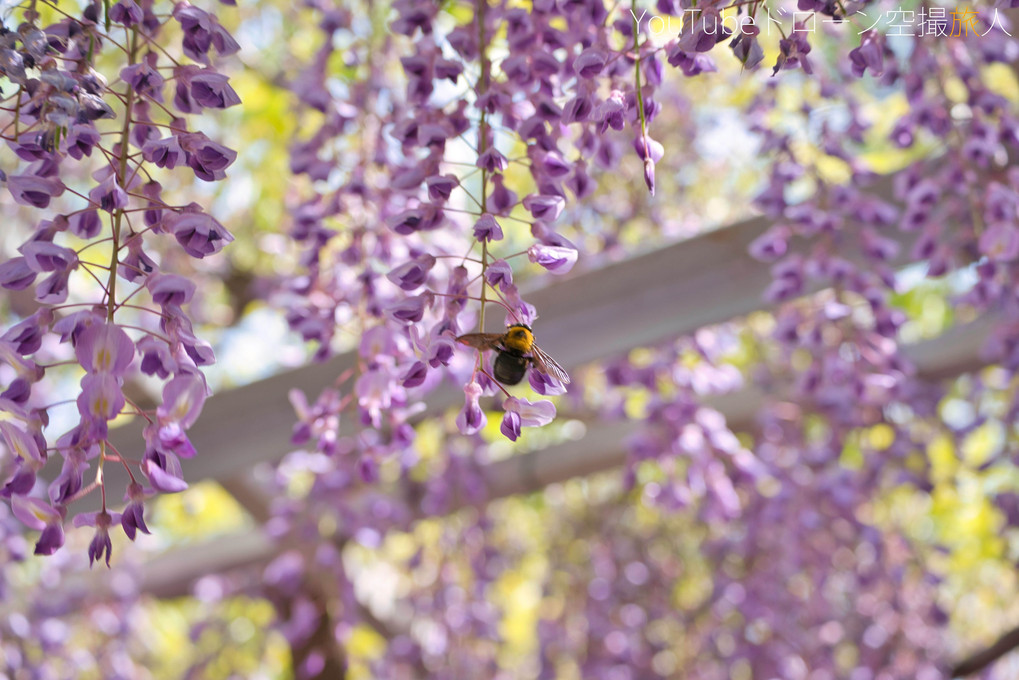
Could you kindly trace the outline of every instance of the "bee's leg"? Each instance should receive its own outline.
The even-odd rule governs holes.
[[[487,376],[492,383],[499,387],[499,388],[505,395],[508,398],[512,396],[499,381],[494,378],[489,372],[482,367],[479,367],[479,370],[486,376]]]

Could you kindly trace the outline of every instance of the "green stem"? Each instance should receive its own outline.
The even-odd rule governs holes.
[[[115,211],[112,221],[112,251],[109,276],[107,288],[108,297],[107,302],[107,320],[112,323],[116,309],[116,292],[117,272],[119,265],[120,238],[124,209],[120,208]],[[125,111],[124,124],[121,131],[119,165],[117,178],[119,182],[126,183],[130,137],[130,130],[135,94],[132,87],[128,84],[125,100]],[[132,29],[128,59],[129,64],[135,64],[137,52],[137,29]]]
[[[487,43],[485,27],[488,0],[478,0],[477,18],[479,35],[480,62],[481,70],[478,95],[484,94],[489,88],[491,65],[487,52]],[[485,333],[485,317],[487,286],[485,275],[488,265],[488,254],[487,241],[483,241],[481,262],[482,266],[481,279],[481,292],[480,331]],[[480,115],[478,152],[480,158],[487,150],[488,144],[489,125],[487,119],[486,112],[483,108]],[[487,212],[487,170],[482,169],[481,180],[481,199],[480,203],[482,215]]]
[[[642,92],[642,86],[640,68],[640,49],[638,23],[636,18],[637,14],[637,0],[632,0],[632,10],[631,15],[633,18],[635,65],[635,81],[636,93],[640,124],[640,132],[645,148],[645,152],[650,154],[650,149],[647,149],[646,130],[646,120]]]

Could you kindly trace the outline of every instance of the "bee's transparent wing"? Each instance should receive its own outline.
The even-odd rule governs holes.
[[[499,349],[502,334],[494,333],[472,333],[458,336],[455,340],[460,343],[479,350]]]
[[[533,363],[536,369],[542,373],[553,377],[564,385],[570,384],[570,378],[568,374],[555,360],[536,345],[532,345],[531,351]]]

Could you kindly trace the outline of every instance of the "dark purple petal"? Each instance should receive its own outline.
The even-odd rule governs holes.
[[[146,336],[137,342],[137,350],[142,356],[140,367],[141,371],[147,375],[155,375],[165,379],[178,370],[178,363],[174,358],[170,349],[165,342],[160,341],[150,336]]]
[[[39,555],[51,555],[64,545],[64,533],[62,525],[59,521],[55,523],[46,525],[41,534],[34,548],[34,554]]]
[[[39,177],[34,175],[10,175],[7,182],[8,187],[15,201],[20,204],[32,206],[38,208],[44,208],[48,207],[51,199],[62,194],[65,188],[62,182],[55,179]]]
[[[578,76],[582,78],[592,78],[598,76],[606,64],[607,58],[603,51],[595,48],[590,48],[581,53],[574,62],[573,67]]]
[[[508,162],[505,156],[495,148],[491,147],[479,156],[477,163],[477,167],[487,171],[501,173],[506,169]]]
[[[401,383],[403,387],[408,388],[416,387],[422,384],[427,376],[428,367],[424,362],[416,361],[401,379]]]
[[[89,192],[89,198],[92,203],[105,211],[110,213],[125,208],[128,203],[128,197],[127,193],[120,185],[117,181],[116,175],[112,174]]]
[[[190,93],[193,100],[203,107],[223,109],[239,104],[241,100],[233,88],[229,85],[227,76],[209,69],[205,69],[191,76],[186,79],[190,86]]]
[[[12,290],[22,290],[28,287],[35,279],[38,274],[29,267],[25,257],[16,257],[8,260],[0,265],[0,286]]]
[[[501,241],[503,237],[503,230],[492,214],[486,213],[481,215],[475,224],[473,231],[475,239],[481,242]]]
[[[142,470],[149,480],[153,488],[158,491],[165,493],[177,493],[187,489],[188,485],[184,480],[171,474],[164,470],[151,459],[146,459],[142,465]]]
[[[501,433],[512,441],[516,441],[519,437],[521,433],[521,419],[519,413],[512,411],[505,411],[500,427]]]
[[[233,240],[233,236],[216,220],[205,212],[194,212],[190,210],[201,210],[193,203],[188,212],[178,213],[168,220],[168,230],[173,233],[179,243],[189,255],[201,259],[208,255],[219,252],[225,245]]]
[[[181,146],[187,154],[187,163],[193,170],[198,178],[207,181],[215,181],[225,178],[225,169],[236,160],[237,152],[230,149],[209,139],[202,133],[188,133],[180,135],[180,142]]]
[[[91,156],[92,151],[95,146],[99,145],[101,138],[100,134],[93,124],[77,123],[71,125],[69,132],[64,142],[67,153],[73,158],[79,160],[87,156]]]
[[[444,201],[448,200],[452,190],[460,184],[455,176],[446,174],[434,176],[427,178],[426,182],[429,198],[433,201]]]
[[[72,233],[81,238],[86,239],[91,239],[98,235],[102,229],[102,222],[96,209],[88,209],[76,213],[70,216],[69,221],[69,228]]]
[[[513,285],[512,269],[506,261],[500,259],[490,263],[485,273],[486,280],[491,286],[505,289]]]
[[[393,304],[386,310],[386,314],[395,321],[407,324],[420,322],[423,317],[426,301],[426,296],[420,295],[418,296],[408,297]]]
[[[144,285],[148,288],[154,302],[162,307],[173,306],[179,307],[190,301],[196,289],[196,284],[191,280],[179,275],[171,274],[156,274],[149,277]]]
[[[144,12],[134,0],[120,0],[109,9],[109,17],[110,21],[127,26],[132,26],[141,23],[144,17]]]
[[[159,167],[171,169],[186,162],[187,155],[180,144],[179,136],[172,136],[166,138],[147,141],[142,148],[143,158]]]
[[[396,268],[387,274],[387,278],[402,289],[408,291],[414,290],[426,282],[429,271],[434,267],[436,260],[434,256],[425,254]]]
[[[30,269],[38,273],[62,271],[76,267],[78,260],[74,251],[46,241],[30,241],[19,248],[20,252],[25,256],[25,260]]]
[[[505,187],[503,179],[501,175],[496,175],[492,177],[493,189],[489,197],[489,203],[492,210],[499,214],[507,214],[517,203],[517,194]]]
[[[121,78],[126,82],[139,94],[160,102],[164,101],[163,90],[165,82],[163,77],[155,67],[156,58],[147,58],[142,61],[125,67],[121,72]],[[153,52],[148,55],[156,56]]]

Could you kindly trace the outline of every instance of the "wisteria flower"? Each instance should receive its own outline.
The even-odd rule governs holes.
[[[41,465],[45,463],[46,459],[35,438],[26,431],[10,420],[0,421],[0,433],[9,450],[26,462],[31,461]]]
[[[38,284],[35,289],[35,294],[36,300],[44,304],[51,305],[55,305],[63,303],[67,298],[69,292],[68,286],[71,270],[55,271]]]
[[[141,356],[140,370],[147,375],[156,375],[161,378],[166,378],[178,371],[178,363],[172,354],[170,349],[165,342],[160,341],[150,336],[146,336],[139,340],[136,346],[138,352]]]
[[[634,146],[635,150],[644,163],[644,176],[645,182],[652,196],[654,196],[655,190],[655,164],[660,161],[664,154],[664,148],[662,144],[654,140],[646,134],[641,134],[636,137],[634,141]]]
[[[101,142],[101,135],[96,129],[93,124],[77,123],[71,125],[67,136],[64,141],[65,147],[68,155],[80,161],[83,157],[90,157],[93,149]]]
[[[183,429],[188,429],[193,425],[201,411],[207,395],[207,388],[203,379],[200,375],[190,374],[182,374],[169,381],[163,388],[163,403],[157,408],[156,415],[161,423],[175,423]]]
[[[487,417],[484,411],[480,408],[479,400],[483,391],[481,386],[476,380],[464,386],[465,400],[465,405],[456,418],[456,425],[461,433],[467,435],[475,434],[485,427],[487,423]]]
[[[431,294],[408,297],[398,301],[389,306],[386,310],[386,314],[395,321],[406,324],[417,323],[423,318],[425,308],[431,301]]]
[[[517,204],[517,194],[505,187],[504,181],[501,175],[495,175],[492,179],[493,188],[489,198],[489,204],[491,209],[496,213],[505,215],[512,208]],[[500,240],[494,238],[491,240]]]
[[[65,188],[59,180],[31,175],[10,175],[7,181],[8,188],[17,203],[38,208],[44,208],[48,207],[51,199],[62,194]]]
[[[565,394],[567,390],[556,378],[536,370],[532,370],[528,372],[529,384],[536,393],[543,395],[558,395]]]
[[[599,75],[602,71],[607,61],[607,57],[602,50],[595,48],[589,48],[581,53],[574,62],[573,67],[576,74],[582,78],[593,78]]]
[[[393,377],[386,371],[380,369],[366,372],[359,377],[355,385],[355,392],[358,396],[358,402],[368,422],[374,427],[379,427],[381,423],[382,413],[392,407],[394,403],[405,401],[406,395],[404,388],[396,383]]]
[[[26,258],[22,257],[14,257],[0,264],[0,286],[12,290],[22,290],[28,287],[36,278],[37,272],[32,270],[28,265]]]
[[[478,157],[477,167],[490,172],[502,173],[508,165],[508,159],[499,151],[495,147],[491,147]]]
[[[144,13],[135,0],[118,0],[109,10],[109,16],[111,21],[127,26],[132,26],[141,23],[144,17]]]
[[[490,263],[485,273],[485,278],[489,285],[500,288],[505,291],[513,286],[513,280],[512,269],[507,261],[500,259]]]
[[[751,255],[756,259],[764,261],[773,261],[785,254],[788,248],[788,242],[792,235],[791,229],[785,225],[774,225],[752,241],[748,249]]]
[[[88,553],[91,567],[95,561],[102,560],[104,555],[107,566],[109,567],[112,553],[112,543],[109,534],[109,529],[112,524],[121,522],[121,513],[111,513],[104,510],[99,512],[83,513],[76,516],[73,521],[74,526],[78,528],[89,526],[95,527],[96,531],[88,549]]]
[[[401,379],[402,386],[406,388],[411,388],[420,386],[425,380],[428,374],[428,365],[421,361],[416,361]]]
[[[447,174],[428,177],[426,182],[429,198],[434,201],[444,201],[448,200],[454,188],[460,184],[458,180],[454,175]]]
[[[536,219],[541,220],[553,221],[559,217],[565,206],[565,201],[562,196],[548,195],[534,195],[533,194],[524,198],[523,203],[524,207],[531,212],[532,216]]]
[[[105,436],[106,430],[106,422],[116,417],[123,408],[126,402],[121,386],[121,379],[113,374],[104,372],[86,374],[81,380],[81,392],[76,400],[81,414],[91,425],[96,436]]]
[[[42,499],[21,495],[16,495],[11,498],[11,508],[14,516],[30,529],[43,530],[49,525],[61,522],[63,518],[60,511]]]
[[[147,140],[142,147],[143,158],[159,167],[172,169],[179,165],[186,163],[188,155],[181,145],[179,136],[173,134],[167,138]]]
[[[64,545],[65,538],[63,528],[63,517],[61,514],[58,519],[44,526],[34,549],[34,554],[39,555],[51,555]]]
[[[520,414],[514,411],[504,411],[504,414],[500,426],[500,431],[504,436],[512,441],[516,441],[519,437],[521,433],[521,421]]]
[[[493,215],[486,213],[481,215],[475,224],[473,232],[475,239],[481,242],[485,242],[498,241],[503,239],[503,232],[501,227]]]
[[[869,30],[861,33],[861,45],[849,52],[853,76],[862,77],[868,68],[874,76],[880,76],[883,71],[883,52],[882,35],[879,31]]]
[[[121,377],[130,365],[134,355],[134,344],[124,330],[115,324],[104,321],[93,322],[78,335],[75,346],[76,357],[83,368],[90,373],[111,373]]]
[[[60,474],[49,487],[48,494],[52,504],[59,505],[68,503],[72,497],[82,489],[84,481],[84,473],[89,467],[83,451],[79,449],[73,449],[66,452]]]
[[[116,174],[111,174],[89,192],[89,198],[91,202],[102,210],[108,212],[112,212],[125,208],[128,203],[128,197],[127,192],[119,185]]]
[[[184,212],[178,213],[169,219],[167,227],[187,253],[193,257],[200,259],[220,251],[225,245],[233,240],[233,236],[214,218],[200,209],[197,205],[193,204]]]
[[[518,413],[521,419],[521,425],[525,427],[538,427],[546,425],[554,420],[556,413],[555,405],[549,400],[541,400],[534,402],[522,398],[510,397],[504,403],[504,409]]]
[[[148,456],[142,463],[142,470],[155,490],[164,493],[178,493],[187,489],[188,485],[181,477],[163,468],[157,461]]]
[[[31,241],[18,248],[25,257],[25,262],[33,271],[41,273],[45,272],[62,271],[76,267],[78,262],[77,256],[73,250],[59,246],[54,243],[46,241]]]
[[[142,61],[125,67],[121,72],[121,78],[133,87],[136,92],[159,102],[164,101],[162,92],[165,81],[163,77],[156,68],[157,55],[150,51]]]
[[[181,146],[187,154],[187,163],[192,169],[198,178],[207,181],[216,181],[224,178],[226,169],[236,160],[237,152],[223,145],[214,142],[201,132],[180,134],[180,142]]]
[[[52,313],[48,308],[44,308],[35,314],[10,328],[1,338],[18,353],[24,355],[28,355],[37,351],[41,346],[43,336],[52,320]]]
[[[175,74],[178,78],[178,88],[189,87],[191,99],[202,107],[224,109],[239,104],[241,100],[237,94],[228,82],[229,78],[225,75],[208,68],[199,70],[185,66],[175,69]]]
[[[175,7],[173,13],[174,18],[179,22],[184,32],[183,48],[186,55],[193,59],[202,63],[208,63],[207,53],[211,47],[215,47],[221,55],[225,56],[235,53],[240,47],[226,30],[222,28],[214,16],[194,6],[184,2],[178,2]]]
[[[538,427],[546,425],[554,420],[556,412],[554,404],[547,400],[540,400],[535,403],[523,398],[508,397],[503,405],[505,411],[500,430],[508,438],[514,442],[519,436],[523,427]]]
[[[190,301],[196,289],[196,284],[191,280],[179,275],[158,273],[147,278],[145,285],[151,294],[153,302],[163,307],[174,307],[179,308]]]
[[[91,209],[87,209],[76,213],[69,218],[69,227],[70,231],[79,237],[85,239],[89,239],[93,238],[99,234],[102,228],[102,223],[97,210]]]
[[[578,253],[575,249],[562,246],[556,246],[540,244],[534,244],[527,250],[530,262],[538,264],[553,274],[566,274],[572,269],[578,258]]]
[[[402,289],[408,291],[417,289],[427,281],[429,271],[435,266],[436,259],[433,255],[423,254],[389,272],[387,278]]]

